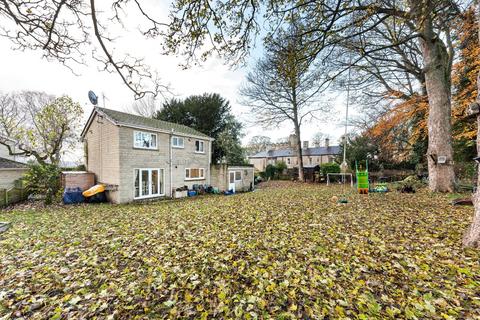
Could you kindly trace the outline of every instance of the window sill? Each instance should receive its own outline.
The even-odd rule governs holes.
[[[157,151],[160,149],[156,148],[147,148],[137,147],[133,147],[133,149],[140,150],[146,150],[153,151]]]
[[[185,181],[190,181],[201,180],[205,180],[205,177],[200,177],[202,178],[185,178]]]
[[[153,195],[143,196],[138,197],[134,197],[134,200],[138,200],[147,199],[161,197],[166,195],[164,194],[157,194]]]
[[[205,154],[204,150],[203,152],[197,151],[196,151],[193,153],[200,154]]]
[[[179,149],[184,149],[184,146],[173,146],[172,144],[172,148]]]

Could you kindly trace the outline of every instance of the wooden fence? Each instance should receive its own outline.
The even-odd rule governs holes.
[[[16,181],[14,187],[7,189],[0,189],[0,207],[4,207],[27,199],[28,195],[28,194],[26,190],[21,181]]]

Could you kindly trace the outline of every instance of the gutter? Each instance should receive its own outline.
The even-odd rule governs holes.
[[[13,171],[22,170],[26,171],[29,169],[25,167],[26,168],[0,168],[0,171]]]

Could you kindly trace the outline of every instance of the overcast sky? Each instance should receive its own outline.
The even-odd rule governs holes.
[[[86,118],[93,108],[88,99],[87,92],[92,89],[100,98],[100,107],[104,103],[100,96],[105,95],[105,107],[118,110],[126,110],[133,102],[133,95],[122,83],[118,75],[98,71],[98,65],[92,61],[86,66],[79,66],[75,68],[76,75],[56,61],[48,61],[41,56],[41,52],[12,50],[12,44],[8,39],[0,38],[0,91],[6,92],[20,90],[38,90],[57,95],[65,94],[70,96],[84,107]],[[217,93],[229,100],[234,113],[245,125],[245,137],[242,142],[247,143],[252,136],[259,135],[265,135],[271,137],[273,141],[288,136],[293,130],[292,124],[286,123],[277,128],[270,128],[266,130],[257,125],[249,125],[249,109],[239,103],[240,98],[238,92],[239,87],[244,81],[249,65],[244,68],[232,69],[221,60],[217,58],[212,58],[202,65],[185,70],[178,65],[183,61],[181,57],[164,56],[160,54],[159,45],[159,40],[145,41],[136,29],[125,33],[114,43],[117,47],[135,55],[145,57],[148,64],[158,71],[164,83],[168,83],[176,97],[181,98],[194,94],[211,93]],[[328,134],[336,141],[343,132],[342,126],[345,107],[342,93],[331,99],[335,117],[326,123],[316,121],[306,124],[302,129],[302,140],[310,140],[315,133],[320,132]],[[261,46],[255,52],[256,56],[261,54]],[[251,58],[250,64],[255,60]]]

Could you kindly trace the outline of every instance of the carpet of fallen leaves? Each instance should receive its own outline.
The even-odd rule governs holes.
[[[124,319],[130,318],[305,319],[480,319],[480,252],[461,250],[461,238],[471,219],[472,207],[452,207],[447,196],[422,192],[416,194],[350,195],[348,204],[338,204],[330,198],[341,191],[339,187],[331,187],[285,183],[283,189],[279,187],[231,196],[207,196],[191,199],[144,204],[118,205],[96,205],[48,209],[38,212],[0,212],[0,219],[13,222],[12,228],[1,236],[0,243],[0,318],[52,319],[99,318]]]

